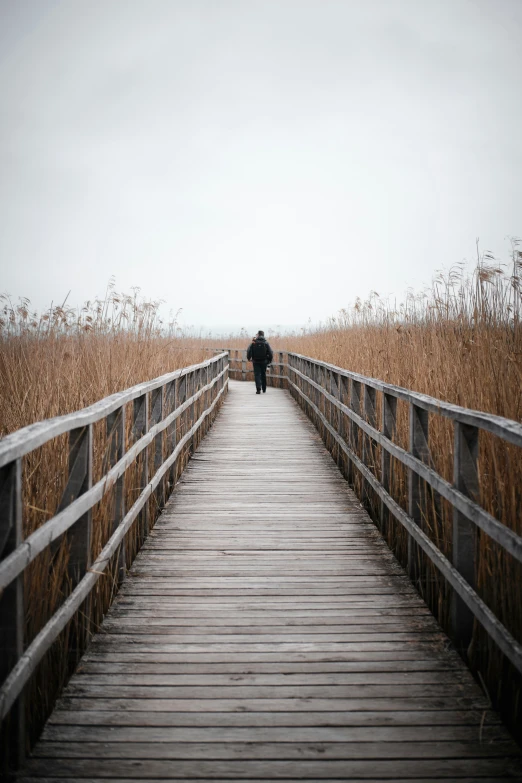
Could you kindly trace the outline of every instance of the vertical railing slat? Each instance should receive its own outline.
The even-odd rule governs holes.
[[[429,415],[427,411],[410,402],[409,413],[409,450],[412,455],[426,463],[429,463]],[[408,515],[422,528],[422,523],[425,512],[425,489],[423,482],[413,469],[408,468]],[[419,576],[419,571],[418,567],[420,555],[419,548],[411,536],[408,536],[408,571],[411,579],[415,582]]]
[[[65,508],[77,498],[92,487],[92,455],[93,441],[92,424],[88,426],[71,430],[69,434],[69,463],[68,468],[69,474],[67,484],[58,510]],[[91,565],[92,511],[88,510],[74,525],[67,534],[69,554],[68,571],[71,578],[73,588],[81,579]]]
[[[106,427],[108,442],[108,463],[110,468],[125,455],[125,405],[110,413],[106,418]],[[124,474],[115,481],[113,503],[111,532],[115,531],[123,518],[125,511]],[[118,568],[117,581],[119,585],[123,579],[126,571],[126,559],[125,542],[122,542],[118,556]]]
[[[176,379],[167,384],[165,402],[166,408],[165,415],[169,415],[174,412],[177,406],[177,402],[176,398],[178,381]],[[166,435],[166,452],[168,457],[174,451],[176,444],[177,422],[176,420],[168,427]],[[168,474],[168,489],[170,493],[173,489],[175,480],[176,463],[170,467]]]
[[[363,384],[364,390],[363,398],[364,400],[364,414],[367,422],[374,428],[376,427],[376,390],[367,384]],[[376,476],[375,456],[376,450],[375,443],[369,435],[363,435],[363,450],[362,459],[364,463],[371,471]],[[368,506],[371,502],[370,486],[367,481],[363,481],[363,502]]]
[[[151,407],[150,426],[151,428],[162,421],[164,416],[165,398],[165,387],[164,385],[152,391],[151,398]],[[152,451],[153,455],[153,474],[157,473],[163,462],[163,456],[165,433],[163,430],[154,439]],[[161,480],[154,494],[159,511],[165,505],[165,482]]]
[[[350,396],[349,407],[359,416],[361,412],[361,383],[352,379],[350,386]],[[357,457],[358,451],[359,428],[351,419],[348,426],[349,430],[349,447]],[[348,479],[352,486],[355,482],[355,478],[356,472],[350,460],[348,468]]]
[[[396,431],[397,405],[397,398],[387,393],[383,393],[382,408],[382,434],[393,442]],[[386,492],[391,494],[392,488],[392,471],[391,454],[382,446],[381,453],[381,483]],[[381,499],[380,508],[380,521],[381,533],[385,538],[387,534],[390,516],[388,509],[384,502]]]
[[[134,442],[140,439],[148,431],[149,423],[149,393],[146,393],[133,400],[133,412],[132,433]],[[136,477],[136,496],[140,494],[147,484],[149,479],[149,466],[148,449],[146,449],[140,454],[141,466]],[[146,503],[140,513],[138,519],[138,527],[140,542],[146,538],[148,532],[149,516],[148,503]]]
[[[478,467],[479,429],[454,421],[454,487],[475,502],[479,502],[479,480]],[[475,569],[477,538],[476,526],[454,508],[453,511],[453,540],[452,563],[472,588],[476,589],[476,580]],[[461,652],[465,652],[469,646],[473,635],[474,616],[457,594],[453,592],[451,610],[451,623],[454,641]]]

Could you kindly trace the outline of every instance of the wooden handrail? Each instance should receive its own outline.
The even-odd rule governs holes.
[[[88,407],[62,416],[56,417],[29,425],[8,435],[0,440],[0,467],[30,452],[56,436],[69,432],[74,428],[80,428],[94,423],[104,418],[123,405],[133,400],[176,380],[190,375],[196,371],[211,365],[222,358],[223,352],[216,356],[199,364],[186,367],[132,387],[122,392],[115,393]]]
[[[483,430],[517,446],[522,446],[522,424],[497,416],[464,408],[348,371],[321,361],[294,353],[288,353],[288,384],[290,391],[323,433],[329,435],[381,501],[381,521],[389,512],[408,532],[408,567],[411,577],[415,576],[415,547],[420,547],[453,589],[451,613],[452,637],[461,650],[465,650],[470,642],[474,617],[517,670],[522,674],[522,647],[475,591],[475,556],[476,528],[480,528],[516,560],[522,564],[522,537],[504,525],[478,504],[478,432]],[[453,549],[452,562],[440,551],[422,528],[422,519],[425,515],[418,481],[425,482],[450,503],[453,509]],[[430,455],[427,413],[433,413],[453,420],[455,432],[453,485],[436,472]],[[389,461],[392,456],[408,469],[408,513],[390,495],[390,472]],[[408,451],[393,442],[398,398],[410,404],[410,442]],[[372,444],[381,446],[382,484],[368,467]],[[383,397],[381,430],[377,429],[375,418],[375,397],[369,390],[382,392]],[[357,431],[364,433],[362,460],[356,453]],[[344,416],[349,424],[347,431],[342,421]]]
[[[291,372],[308,382],[311,386],[320,391],[323,396],[353,421],[364,432],[373,440],[380,445],[390,454],[428,483],[443,497],[450,502],[452,506],[478,526],[522,564],[522,538],[497,520],[480,506],[439,475],[436,471],[411,453],[400,447],[374,427],[369,424],[358,414],[330,394],[318,384],[296,369],[290,367]]]
[[[47,651],[90,594],[121,545],[127,532],[138,517],[145,533],[148,528],[147,502],[153,492],[161,491],[167,472],[172,471],[184,447],[192,441],[227,389],[229,368],[227,354],[222,353],[202,363],[173,372],[109,397],[83,410],[32,425],[10,435],[0,442],[0,603],[0,628],[2,632],[0,659],[0,721],[10,714],[10,733],[18,763],[23,759],[25,744],[23,689]],[[56,514],[24,540],[22,533],[22,457],[57,436],[69,433],[69,473],[65,491]],[[24,650],[24,619],[23,580],[25,569],[43,551],[57,542],[64,534],[70,537],[69,570],[73,591]],[[110,537],[95,561],[91,564],[92,509],[113,487],[116,491]],[[105,420],[109,446],[101,479],[92,485],[93,424]],[[122,481],[126,470],[135,463],[140,454],[142,461],[141,475],[138,479],[140,493],[130,508],[125,514]],[[137,439],[129,449],[125,449],[125,404],[133,402],[132,432]],[[190,416],[190,428],[178,442],[171,426],[183,415]],[[153,448],[153,476],[150,480],[147,459],[149,446]],[[167,458],[163,460],[163,441],[168,438]],[[124,555],[120,557],[119,570],[125,571]],[[197,402],[199,406],[197,421],[195,415]]]
[[[364,376],[324,362],[294,353],[287,353],[292,359],[311,363],[315,366],[319,367],[370,387],[376,390],[402,400],[416,405],[426,411],[458,421],[469,426],[474,426],[489,432],[515,445],[522,447],[522,424],[518,422],[498,416],[448,403],[433,397],[390,384],[373,378]],[[293,369],[290,363],[288,368]]]

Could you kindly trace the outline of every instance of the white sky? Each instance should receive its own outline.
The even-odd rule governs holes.
[[[38,309],[63,299],[69,290],[72,305],[103,293],[112,274],[120,291],[138,285],[147,296],[166,299],[168,309],[183,308],[185,323],[205,326],[295,324],[321,320],[373,289],[384,295],[428,283],[435,270],[474,256],[475,238],[502,257],[508,252],[506,236],[522,234],[522,0],[21,0],[0,0],[0,291],[27,296]]]

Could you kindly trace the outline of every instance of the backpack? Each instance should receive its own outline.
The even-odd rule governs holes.
[[[252,361],[265,361],[268,356],[268,352],[267,345],[265,341],[256,341],[252,344]]]

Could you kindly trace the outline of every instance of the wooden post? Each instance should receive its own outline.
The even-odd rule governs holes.
[[[151,428],[163,420],[165,403],[165,387],[161,386],[151,392],[151,417],[150,426]],[[163,463],[164,430],[154,438],[152,452],[153,450],[153,472],[155,475]],[[155,494],[158,512],[162,509],[165,504],[165,496],[164,485],[163,481],[158,484]]]
[[[325,367],[318,366],[319,374],[319,385],[324,389],[328,389],[328,380],[327,371]],[[320,408],[324,417],[327,418],[326,409],[326,397],[320,391],[319,394]]]
[[[479,443],[479,432],[478,428],[455,421],[454,426],[454,487],[475,502],[479,500],[478,453]],[[453,508],[453,544],[452,563],[472,588],[476,588],[475,562],[476,558],[477,534],[475,524]],[[452,638],[461,653],[466,653],[472,638],[474,621],[474,615],[453,590],[451,609],[451,618]]]
[[[242,381],[246,381],[247,365],[247,350],[242,350],[241,355],[242,356],[241,363],[241,377]]]
[[[323,376],[323,381],[322,386],[326,393],[329,393],[331,386],[331,370],[328,368],[323,368],[322,372]],[[331,424],[331,403],[324,394],[322,394],[323,404],[323,414],[327,422]],[[333,445],[332,437],[328,429],[326,428],[323,436],[326,447],[331,453]]]
[[[376,390],[367,384],[363,384],[364,390],[363,394],[364,404],[364,412],[366,420],[372,427],[376,428]],[[376,450],[374,440],[368,435],[363,435],[363,451],[362,458],[364,463],[371,471],[376,476],[375,456]],[[371,502],[370,487],[367,481],[363,481],[363,502],[369,506]]]
[[[125,452],[125,405],[110,413],[106,418],[106,428],[108,444],[108,464],[111,469],[123,456]],[[113,490],[114,494],[112,517],[111,532],[114,532],[123,518],[125,511],[124,474],[117,479]],[[118,555],[117,578],[118,586],[122,581],[126,572],[126,559],[125,542],[122,541]]]
[[[203,381],[204,386],[208,386],[208,385],[212,379],[211,372],[214,365],[210,365],[205,368],[205,373]],[[203,396],[204,398],[204,410],[208,409],[211,403],[211,395],[209,391],[205,391]]]
[[[307,361],[307,369],[306,376],[312,380],[316,380],[316,369],[315,364],[311,361]],[[303,389],[311,400],[313,402],[317,405],[317,392],[315,388],[310,384],[308,384],[307,389]],[[309,409],[304,408],[312,421],[315,422],[315,414]]]
[[[167,384],[165,400],[165,406],[166,408],[165,415],[170,415],[176,408],[177,380],[175,379]],[[176,444],[176,433],[177,423],[175,420],[168,428],[166,437],[167,441],[166,447],[167,457],[174,451]],[[174,486],[176,465],[174,463],[170,468],[168,474],[168,492],[171,492]]]
[[[22,656],[24,648],[24,576],[22,572],[5,588],[0,597],[0,684],[3,682]],[[22,530],[22,460],[18,459],[0,468],[0,556],[2,560],[11,554],[23,541]],[[6,765],[15,770],[24,762],[26,749],[25,710],[23,691],[11,709],[9,717],[6,722],[7,732],[3,739],[7,746],[1,748]],[[7,771],[0,766],[0,771]]]
[[[179,378],[177,392],[177,407],[181,406],[186,401],[186,385],[187,379],[185,374]],[[184,426],[186,418],[185,414],[181,414],[177,420],[177,436],[178,442],[185,434]],[[182,458],[180,453],[180,463]]]
[[[357,414],[360,415],[361,409],[361,383],[352,379],[351,382],[349,407]],[[349,447],[357,457],[359,428],[354,422],[350,420],[349,425]],[[353,485],[355,482],[356,471],[351,462],[348,469],[348,481]]]
[[[339,399],[339,375],[335,372],[332,371],[330,375],[330,393],[335,399]],[[340,410],[333,404],[331,404],[331,413],[330,422],[336,431],[336,432],[340,432]],[[334,446],[335,450],[337,463],[339,463],[340,455],[339,447],[336,443]]]
[[[409,441],[409,450],[411,454],[424,462],[429,463],[430,452],[428,443],[429,433],[429,415],[427,411],[410,402]],[[421,528],[425,506],[423,494],[423,481],[412,469],[408,469],[408,514]],[[420,558],[420,551],[412,537],[408,535],[408,571],[411,579],[415,582],[420,576],[419,564]]]
[[[321,384],[321,370],[320,365],[314,364],[314,379],[316,383],[320,388]],[[315,388],[315,398],[314,403],[320,411],[322,406],[322,395],[319,388]],[[317,419],[316,426],[322,437],[323,431],[323,427],[320,419]]]
[[[68,481],[57,511],[61,511],[92,487],[92,465],[93,441],[92,424],[88,426],[72,429],[69,433]],[[72,592],[90,567],[92,560],[91,544],[92,540],[92,508],[85,512],[65,534],[69,556],[67,568]],[[83,611],[77,615],[77,622],[69,649],[69,656],[72,663],[76,663],[90,638],[91,612],[91,595],[85,602]],[[59,546],[58,540],[50,550]]]
[[[193,396],[197,391],[199,384],[199,370],[195,370],[191,372],[191,396]],[[190,409],[190,421],[189,428],[192,428],[195,423],[196,419],[196,403],[192,402]],[[195,442],[197,437],[194,434],[190,440],[189,452],[192,457],[196,446]]]
[[[339,374],[339,383],[338,396],[340,401],[345,405],[347,405],[349,401],[349,379],[345,376]],[[345,413],[339,410],[339,433],[344,442],[349,446],[349,420]],[[340,449],[340,457],[343,475],[347,478],[349,474],[351,462]]]
[[[69,432],[69,449],[68,480],[58,510],[61,511],[92,487],[92,424],[88,426],[74,429]],[[69,555],[68,572],[72,582],[73,589],[85,574],[91,563],[92,511],[88,510],[67,532]]]
[[[382,434],[389,439],[393,441],[395,437],[396,427],[397,398],[387,393],[383,393],[382,422]],[[389,493],[392,489],[391,482],[391,455],[382,446],[381,455],[381,482],[384,489]],[[380,513],[380,526],[382,535],[386,537],[388,531],[388,527],[390,516],[388,509],[385,504],[381,500]]]
[[[133,420],[132,431],[134,443],[148,432],[149,424],[149,394],[146,393],[134,399],[133,404]],[[139,495],[148,482],[149,470],[148,449],[144,449],[137,461],[138,469],[136,480],[137,495]],[[147,536],[149,522],[148,503],[146,503],[138,516],[138,525],[140,546]],[[138,465],[141,460],[141,471]]]

